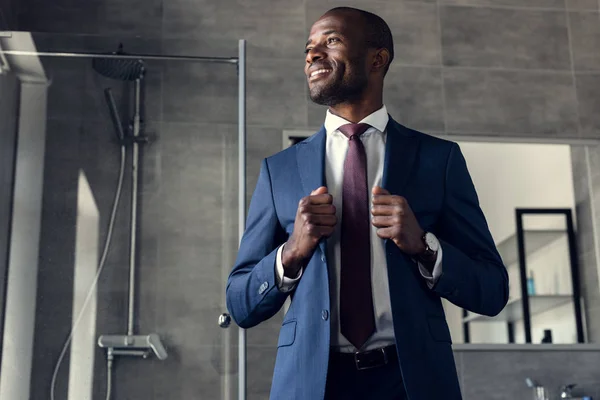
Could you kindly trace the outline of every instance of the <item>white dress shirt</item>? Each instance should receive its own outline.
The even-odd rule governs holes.
[[[333,351],[354,352],[358,350],[340,333],[339,309],[341,251],[340,232],[342,213],[342,203],[343,167],[349,144],[348,138],[339,131],[339,127],[350,122],[333,114],[328,109],[325,120],[326,138],[325,170],[326,186],[333,199],[333,203],[336,208],[337,223],[333,234],[327,241],[327,261],[330,283],[331,313],[331,346]],[[384,240],[377,236],[377,228],[371,225],[371,277],[376,331],[367,341],[362,350],[368,350],[394,344],[394,334]],[[382,107],[359,122],[371,125],[360,137],[366,150],[368,187],[381,186],[384,167],[386,134],[386,128],[389,118],[386,107]],[[276,260],[276,275],[279,288],[283,291],[291,291],[302,277],[302,269],[296,278],[292,279],[284,276],[282,257],[283,244],[279,249]],[[442,272],[442,251],[440,247],[432,274],[419,263],[419,270],[431,289]],[[370,208],[372,207],[372,198],[369,194]]]

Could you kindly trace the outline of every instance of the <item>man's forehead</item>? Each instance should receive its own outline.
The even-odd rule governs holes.
[[[357,28],[355,24],[359,22],[359,17],[356,13],[336,11],[336,12],[326,13],[311,26],[310,36],[323,34],[329,31],[334,31],[338,33],[347,35],[352,31],[351,27]]]

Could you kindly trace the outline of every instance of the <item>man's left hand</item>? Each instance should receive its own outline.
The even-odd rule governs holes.
[[[424,233],[406,199],[402,196],[392,195],[386,190],[376,185],[372,191],[372,225],[378,228],[377,234],[380,238],[392,240],[403,252],[409,255],[418,255],[424,252],[426,247],[422,239]]]

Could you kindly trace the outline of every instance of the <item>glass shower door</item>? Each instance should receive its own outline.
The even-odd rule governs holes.
[[[143,59],[145,70],[141,84],[139,136],[136,140],[136,90],[133,82],[106,76],[93,67],[93,54],[118,50],[116,37],[72,50],[72,44],[85,42],[79,38],[17,32],[2,41],[2,49],[28,54],[6,54],[19,81],[21,124],[17,126],[13,202],[8,272],[6,313],[0,382],[0,400],[30,399],[105,399],[109,391],[112,398],[175,399],[199,398],[236,399],[245,395],[238,390],[240,354],[245,354],[245,344],[239,345],[239,330],[233,323],[225,330],[217,321],[225,309],[225,283],[237,252],[240,221],[240,167],[244,164],[238,115],[240,83],[235,66],[227,67],[174,57]],[[24,64],[36,67],[39,80],[26,79],[32,71],[22,68]],[[110,90],[120,122],[116,122],[106,90]],[[164,345],[167,357],[158,356],[156,337]],[[133,142],[138,140],[139,164],[135,164]],[[56,56],[58,50],[73,56]],[[114,345],[115,337],[123,342],[121,346]],[[116,54],[110,59],[123,62]],[[134,277],[134,296],[130,278]],[[138,177],[137,192],[133,182]],[[131,274],[132,256],[135,269]]]

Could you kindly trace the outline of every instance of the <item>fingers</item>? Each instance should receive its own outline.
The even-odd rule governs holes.
[[[388,216],[374,216],[372,219],[372,225],[378,228],[383,228],[390,227],[395,225],[399,225],[400,221],[400,218],[396,217]]]
[[[379,186],[374,186],[372,190],[372,194],[375,195],[390,195],[390,192],[383,188]]]
[[[373,195],[372,198],[372,202],[375,206],[375,204],[380,205],[403,205],[407,204],[407,200],[403,197],[402,196],[390,195]]]
[[[312,204],[307,207],[307,211],[310,213],[315,214],[326,214],[335,215],[336,211],[336,207],[334,205],[330,204],[322,204],[312,205]]]
[[[304,222],[311,225],[332,227],[337,223],[337,219],[335,215],[317,214],[303,214],[302,218],[303,218]]]
[[[298,209],[302,212],[306,212],[316,206],[324,205],[328,205],[332,206],[333,201],[333,197],[329,194],[319,194],[315,195],[307,196],[301,199],[298,205]]]
[[[386,239],[392,239],[395,237],[396,233],[396,227],[383,227],[385,228],[380,228],[377,230],[377,234],[379,238]]]
[[[324,194],[328,193],[328,189],[324,186],[322,186],[316,189],[311,192],[311,196],[315,195]]]
[[[372,215],[377,216],[384,216],[401,215],[405,215],[405,209],[402,205],[398,205],[373,205],[371,211]]]
[[[331,236],[334,230],[334,226],[317,225],[311,224],[313,225],[308,225],[307,228],[308,232],[307,233],[313,237],[319,238],[324,236],[327,237]]]

